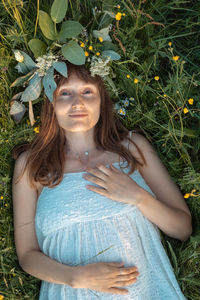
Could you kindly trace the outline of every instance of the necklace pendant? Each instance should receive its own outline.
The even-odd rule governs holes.
[[[86,150],[85,155],[87,155],[88,157],[89,153],[88,150],[87,152]]]

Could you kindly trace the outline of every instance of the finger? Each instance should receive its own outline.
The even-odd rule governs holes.
[[[87,180],[92,182],[100,186],[105,188],[106,186],[105,181],[102,180],[102,179],[92,176],[88,174],[83,174],[82,177]]]
[[[116,267],[120,267],[124,265],[124,262],[110,262],[105,264]]]
[[[97,164],[97,168],[102,172],[108,176],[110,176],[112,174],[112,170],[109,168],[108,168],[105,166],[101,164]]]
[[[113,288],[109,288],[107,291],[107,292],[115,294],[120,294],[124,295],[129,293],[128,290],[124,289],[122,289],[111,287]]]
[[[114,284],[115,287],[119,287],[126,286],[130,285],[136,282],[137,280],[137,278],[132,278],[134,279],[131,279],[127,281],[119,281]]]
[[[130,273],[137,272],[138,271],[137,267],[133,266],[135,267],[121,268],[118,270],[118,275],[125,275]]]
[[[112,164],[110,166],[112,170],[117,171],[115,172],[121,173],[121,171]]]
[[[121,275],[116,277],[117,281],[127,281],[138,277],[139,276],[139,272],[135,272],[131,273],[127,275]]]
[[[105,189],[96,187],[91,185],[86,185],[86,188],[90,190],[99,194],[107,197],[108,195],[108,193]]]
[[[100,178],[105,181],[106,181],[107,175],[98,169],[91,168],[87,167],[89,168],[86,168],[86,172],[87,172],[95,176]]]

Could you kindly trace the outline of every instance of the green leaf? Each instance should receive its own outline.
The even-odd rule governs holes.
[[[45,54],[46,53],[47,45],[45,43],[38,39],[31,39],[28,44],[35,57],[36,58]]]
[[[39,12],[39,25],[44,36],[50,40],[54,40],[56,39],[56,35],[53,22],[49,15],[45,12],[41,10]]]
[[[20,86],[21,85],[34,73],[35,69],[32,69],[30,72],[25,75],[18,78],[12,83],[10,87]]]
[[[105,76],[105,80],[106,80],[108,84],[111,88],[116,96],[118,96],[118,92],[116,87],[113,81],[109,76]]]
[[[79,34],[80,34],[83,28],[83,27],[79,22],[73,21],[66,21],[62,23],[62,25],[61,30],[58,36],[58,40],[65,40],[66,38],[70,38],[75,37]]]
[[[117,51],[118,49],[118,47],[114,44],[112,42],[106,41],[102,43],[102,48],[101,49],[102,51],[109,50]]]
[[[13,117],[17,124],[18,123],[19,123],[23,117],[26,111],[25,105],[20,102],[16,101],[13,101],[11,105],[10,113]]]
[[[64,18],[66,14],[68,6],[68,0],[54,0],[54,1],[51,8],[51,16],[52,20],[56,23],[60,23]]]
[[[93,30],[93,36],[97,38],[102,37],[103,39],[103,41],[108,41],[112,42],[112,41],[108,33],[109,33],[109,26],[107,27],[102,29],[98,31],[99,30]]]
[[[76,42],[72,40],[73,41],[68,42],[67,44],[63,45],[61,50],[64,57],[73,64],[77,65],[81,65],[85,63],[85,54],[83,50]]]
[[[112,50],[107,50],[102,52],[102,56],[107,57],[109,57],[113,60],[119,60],[121,57],[119,54]]]
[[[25,90],[22,95],[21,100],[22,102],[26,102],[31,101],[36,99],[40,96],[41,90],[41,79],[38,74],[35,74],[35,75],[30,81],[29,85]]]
[[[104,11],[107,10],[112,12],[113,11],[113,7],[114,5],[113,0],[103,0],[102,6],[102,10]]]
[[[65,77],[68,77],[67,68],[66,64],[63,62],[54,62],[53,64],[53,68],[59,72],[59,73]]]
[[[15,50],[12,52],[16,53],[14,52],[20,52],[20,53],[24,58],[23,62],[20,62],[14,67],[19,71],[17,72],[25,74],[30,71],[34,68],[35,68],[35,64],[36,65],[34,61],[33,61],[29,55],[24,52],[20,50]]]
[[[44,86],[45,93],[48,98],[52,103],[53,101],[53,92],[56,90],[57,86],[55,81],[54,80],[54,68],[52,67],[50,68],[49,68],[46,74],[43,78],[42,82]]]

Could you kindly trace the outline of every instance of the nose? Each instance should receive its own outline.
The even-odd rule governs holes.
[[[81,96],[76,95],[74,98],[74,100],[72,104],[72,107],[83,106],[84,106],[84,102],[82,98],[81,97]]]

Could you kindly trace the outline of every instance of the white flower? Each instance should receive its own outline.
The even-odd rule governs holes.
[[[119,110],[118,108],[118,113],[121,115],[126,115],[126,110],[124,108],[120,108]]]
[[[53,63],[57,61],[58,61],[58,56],[51,55],[53,54],[51,53],[50,53],[46,55],[41,56],[43,57],[39,57],[35,60],[37,61],[36,66],[38,68],[37,72],[40,77],[42,77],[46,75],[47,70],[51,67],[52,67]]]
[[[127,98],[126,99],[122,101],[124,106],[127,107],[129,106],[129,102]]]
[[[14,52],[15,58],[18,62],[23,62],[24,60],[24,56],[19,52],[21,51],[16,51]]]
[[[91,60],[90,69],[91,74],[94,78],[95,75],[99,75],[99,76],[103,77],[107,76],[110,72],[110,66],[107,65],[111,59],[112,58],[108,57],[105,59],[103,59],[99,57],[93,56]]]

